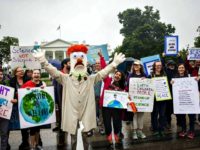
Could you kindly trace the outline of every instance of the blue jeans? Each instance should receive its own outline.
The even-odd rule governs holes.
[[[166,116],[165,110],[166,112],[166,103],[167,102],[163,101],[158,102],[154,100],[154,104],[153,111],[151,114],[151,121],[152,127],[154,132],[163,131],[164,131],[164,127],[166,123],[166,118],[165,114]]]

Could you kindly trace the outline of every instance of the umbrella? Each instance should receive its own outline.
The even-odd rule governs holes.
[[[61,62],[59,60],[54,59],[52,60],[47,61],[59,70],[61,69]]]

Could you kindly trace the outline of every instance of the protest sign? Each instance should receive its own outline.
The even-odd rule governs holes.
[[[137,112],[152,112],[153,108],[154,96],[154,88],[153,83],[151,79],[131,78],[130,78],[129,83],[129,94],[131,98],[131,102],[132,100],[135,104],[137,109]],[[129,108],[128,110],[130,110]]]
[[[23,68],[34,69],[41,69],[41,66],[38,60],[35,59],[32,54],[33,54],[34,50],[33,49],[33,45],[32,47],[30,46],[11,46],[10,50],[11,56],[11,69],[15,69],[14,68],[19,66]]]
[[[38,88],[31,88],[30,90],[26,89],[18,89],[18,97],[19,101],[18,104],[20,123],[20,128],[25,128],[43,125],[50,124],[56,122],[55,111],[54,91],[54,88],[52,87],[45,87],[44,89]]]
[[[100,60],[98,54],[98,52],[101,52],[105,60],[105,61],[109,61],[109,57],[107,48],[107,44],[103,44],[105,45],[93,46],[89,47],[89,49],[87,55],[88,62],[91,64],[95,64],[96,62],[96,61]]]
[[[173,80],[174,82],[172,87],[173,89],[173,98],[174,114],[199,114],[200,112],[200,103],[199,98],[198,83],[195,79],[194,77],[188,77],[186,78],[174,78]]]
[[[190,48],[188,52],[188,60],[200,60],[200,48]]]
[[[104,93],[103,107],[117,108],[120,109],[127,109],[127,104],[129,100],[128,97],[128,93],[126,92],[122,92],[110,90],[105,90]]]
[[[178,36],[165,36],[165,48],[164,46],[165,50],[165,55],[168,56],[177,55],[178,53]]]
[[[11,116],[13,104],[12,105],[11,101],[14,97],[14,89],[7,86],[3,85],[0,84],[0,117],[6,119],[8,119],[9,120]]]
[[[147,76],[151,75],[153,63],[157,61],[160,61],[160,56],[159,55],[155,55],[153,56],[152,56],[141,58],[141,62],[143,63],[144,69]]]
[[[155,93],[156,101],[158,101],[171,100],[171,95],[168,83],[167,77],[154,77],[156,78],[152,78],[154,83]]]

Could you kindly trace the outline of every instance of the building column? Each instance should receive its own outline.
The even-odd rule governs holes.
[[[66,56],[66,51],[64,51],[64,56],[63,54],[65,60]]]
[[[55,51],[51,51],[53,52],[53,59],[55,59]]]

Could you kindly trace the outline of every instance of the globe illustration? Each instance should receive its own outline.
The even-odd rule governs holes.
[[[123,108],[123,106],[119,101],[115,100],[114,100],[110,102],[109,103],[107,106],[113,108]]]
[[[52,114],[54,111],[54,101],[51,96],[46,92],[41,90],[35,89],[37,90],[33,90],[29,93],[25,95],[22,99],[20,106],[20,111],[24,120],[28,122],[33,124],[37,124],[45,122]]]

